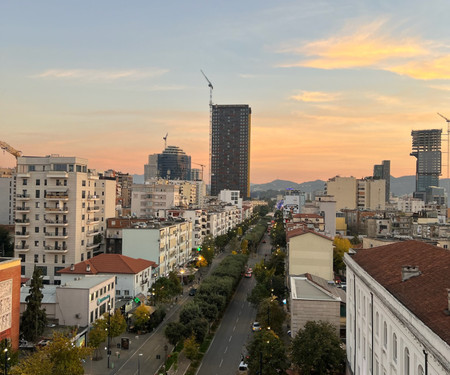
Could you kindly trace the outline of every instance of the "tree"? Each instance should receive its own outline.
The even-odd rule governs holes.
[[[94,357],[96,359],[100,359],[102,358],[101,354],[101,350],[99,350],[100,344],[104,342],[107,338],[107,332],[101,325],[97,324],[95,324],[101,320],[97,319],[94,323],[92,328],[89,333],[88,340],[88,345],[93,349],[95,354]]]
[[[43,290],[43,280],[41,271],[39,268],[35,267],[31,281],[29,294],[26,298],[27,307],[22,316],[21,325],[20,327],[24,338],[29,341],[36,341],[39,336],[43,334],[47,321],[46,310],[41,308],[41,304],[43,297],[42,288]]]
[[[216,305],[215,304],[211,304],[205,301],[199,301],[198,303],[202,316],[208,320],[210,322],[212,322],[217,318],[218,314],[218,309]]]
[[[1,226],[0,227],[0,252],[1,256],[9,257],[13,257],[14,255],[14,247],[13,243],[12,238],[9,232],[5,227]]]
[[[119,336],[123,333],[125,332],[127,325],[126,321],[124,317],[120,311],[120,309],[116,309],[112,315],[111,314],[110,323],[110,330],[111,330],[110,334],[112,338],[118,337]],[[105,318],[108,319],[107,314],[107,312]]]
[[[175,346],[184,336],[185,338],[185,325],[179,322],[169,322],[166,326],[164,330],[164,333],[170,344],[174,345]]]
[[[345,264],[343,260],[344,256],[344,254],[348,252],[351,246],[351,244],[349,240],[348,239],[337,236],[336,235],[333,242],[334,246],[333,253],[333,267],[335,272],[338,273],[345,270]]]
[[[250,373],[253,375],[258,373],[262,369],[262,373],[265,375],[276,375],[284,372],[288,367],[288,362],[285,348],[283,343],[273,331],[269,330],[263,330],[254,334],[253,338],[247,347],[249,357],[247,362],[249,367]]]
[[[14,351],[12,348],[11,343],[10,341],[5,339],[0,341],[0,370],[3,370],[5,367],[5,360],[7,361],[8,367],[9,368],[13,367],[16,363],[17,365],[19,355],[18,351]],[[7,354],[8,355],[4,355],[5,351],[6,348]]]
[[[198,358],[200,345],[197,342],[194,335],[192,335],[184,341],[184,351],[187,358],[191,360],[194,360]]]
[[[191,322],[200,317],[201,317],[201,313],[198,304],[197,304],[193,302],[187,302],[181,311],[179,315],[179,321],[186,326]]]
[[[214,258],[215,252],[215,245],[216,247],[215,241],[213,237],[209,235],[204,239],[201,248],[201,254],[205,259],[206,260],[208,265],[211,264]]]
[[[229,245],[229,247],[232,251],[236,251],[237,252],[241,250],[240,245],[240,241],[235,237],[234,237],[230,240]]]
[[[341,347],[341,343],[337,335],[335,327],[330,322],[317,321],[308,321],[303,329],[300,329],[292,341],[291,354],[292,361],[305,375],[314,374],[341,374],[344,368],[345,358],[345,352]]]
[[[275,301],[270,298],[262,300],[258,307],[257,314],[257,319],[263,327],[269,327],[273,330],[278,334],[282,334],[284,320],[286,315],[283,308]]]
[[[93,349],[88,347],[79,347],[73,344],[71,338],[59,333],[55,333],[50,344],[41,349],[39,349],[33,354],[27,357],[23,360],[9,372],[12,375],[45,375],[64,374],[79,375],[84,374],[84,368],[81,362],[92,354]]]
[[[195,335],[196,341],[200,344],[203,342],[206,336],[208,329],[208,323],[206,319],[204,318],[198,317],[189,324],[190,331]]]
[[[150,318],[150,316],[149,311],[145,305],[141,305],[136,308],[136,309],[134,313],[134,324],[136,329],[139,330],[144,330],[149,322]]]

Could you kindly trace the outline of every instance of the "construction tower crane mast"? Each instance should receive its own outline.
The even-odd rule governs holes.
[[[204,178],[203,174],[204,172],[204,167],[206,167],[206,165],[198,163],[192,162],[192,164],[193,164],[201,166],[202,170],[202,178]]]
[[[168,134],[167,132],[165,137],[163,137],[164,143],[164,149],[168,148],[167,147],[167,142]]]
[[[212,148],[212,113],[213,103],[212,99],[213,93],[213,86],[211,82],[207,77],[203,71],[204,70],[200,70],[202,74],[206,80],[208,84],[208,86],[210,90],[210,99],[209,104],[210,110],[210,114],[209,135],[209,158],[210,162],[209,175],[209,180],[211,186],[211,174],[212,176],[211,169]],[[203,166],[202,168],[202,175],[203,173]],[[204,178],[204,176],[201,177]]]
[[[16,159],[21,156],[22,156],[22,152],[17,150],[11,146],[7,143],[2,141],[0,141],[0,148],[5,151],[6,151],[12,155],[15,156]]]
[[[446,133],[447,139],[447,178],[449,178],[450,176],[450,153],[450,120],[446,117],[439,113],[437,113],[438,115],[444,119],[447,123],[447,135]]]

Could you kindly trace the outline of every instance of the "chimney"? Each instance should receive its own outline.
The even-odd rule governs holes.
[[[91,267],[90,264],[87,264],[86,267],[86,272],[90,272],[91,271]]]
[[[405,281],[413,277],[421,275],[421,271],[420,271],[418,266],[412,266],[406,265],[408,266],[402,266],[402,281]]]
[[[71,264],[70,267],[70,271],[74,271],[75,269],[75,268],[74,264]]]

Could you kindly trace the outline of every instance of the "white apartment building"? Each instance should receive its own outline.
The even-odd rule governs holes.
[[[243,200],[240,196],[240,191],[238,190],[221,190],[218,197],[220,201],[227,203],[233,204],[239,208],[242,208],[242,204]]]
[[[56,272],[70,264],[75,263],[91,258],[100,245],[98,237],[106,228],[106,218],[115,216],[115,180],[99,180],[98,175],[87,168],[88,160],[76,157],[63,157],[53,155],[44,157],[19,157],[17,166],[15,219],[15,256],[22,259],[22,277],[31,278],[35,266],[42,269],[45,284],[60,283],[60,278]]]
[[[423,211],[425,208],[425,202],[422,200],[417,198],[409,197],[394,197],[390,199],[394,201],[393,202],[397,210],[401,212],[410,213],[417,213]]]
[[[149,217],[155,217],[158,210],[163,209],[167,209],[176,207],[181,205],[182,197],[180,193],[180,186],[172,184],[165,183],[165,180],[156,180],[154,181],[147,181],[146,184],[133,184],[132,191],[131,211],[133,216],[142,218]]]
[[[401,241],[393,244],[360,250],[354,255],[345,254],[345,261],[347,268],[347,319],[346,342],[348,366],[351,374],[396,375],[442,375],[450,373],[450,305],[449,280],[450,251],[418,241]]]

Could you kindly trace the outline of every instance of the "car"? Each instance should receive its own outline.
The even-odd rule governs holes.
[[[247,271],[245,274],[246,279],[247,278],[251,278],[252,276],[252,272]]]
[[[261,331],[261,326],[259,322],[253,322],[252,325],[252,331],[255,332]]]
[[[248,365],[243,361],[241,361],[238,368],[239,374],[244,373],[246,374],[248,370]]]
[[[195,288],[191,288],[189,291],[189,296],[195,296],[197,291],[197,289]]]
[[[252,268],[250,267],[248,267],[247,270],[247,272],[253,272]]]
[[[262,243],[266,243],[266,240],[263,240]]]

